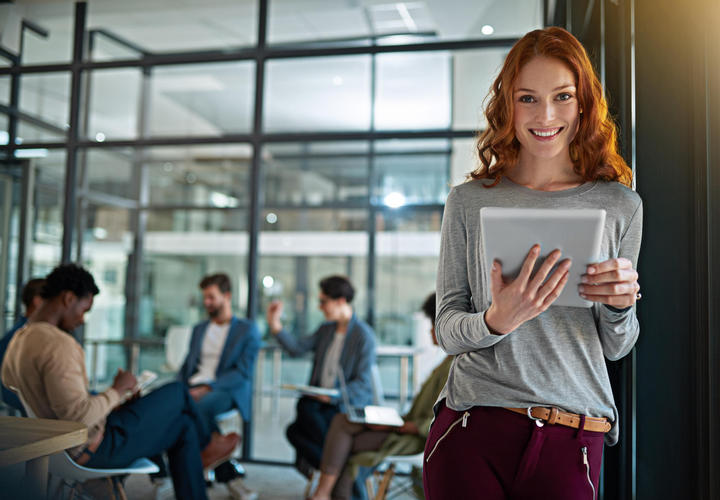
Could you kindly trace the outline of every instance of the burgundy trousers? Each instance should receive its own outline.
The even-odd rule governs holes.
[[[597,498],[598,484],[602,458],[604,434],[557,425],[538,425],[527,417],[502,408],[492,407],[474,407],[466,411],[453,411],[443,404],[431,428],[425,447],[423,477],[426,500],[536,500],[542,498],[557,500],[591,500]]]

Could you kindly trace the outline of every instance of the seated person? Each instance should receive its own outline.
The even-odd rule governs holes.
[[[8,346],[15,333],[26,324],[28,318],[42,303],[41,293],[45,280],[41,278],[36,278],[28,281],[23,288],[21,298],[26,311],[0,341],[0,366],[1,366]],[[4,385],[1,385],[2,398],[5,403],[25,414],[24,409],[17,396]]]
[[[190,387],[189,391],[208,427],[217,430],[215,416],[237,407],[244,421],[249,421],[251,417],[251,403],[254,372],[261,341],[259,332],[254,322],[233,316],[232,307],[231,280],[226,274],[220,273],[204,277],[199,285],[203,296],[203,304],[210,318],[194,326],[187,356],[179,372],[180,379]],[[216,477],[223,482],[234,478],[236,474],[230,464],[223,464],[216,472]]]
[[[91,309],[94,297],[99,291],[91,274],[75,263],[57,266],[47,277],[42,293],[44,302],[31,316],[26,327],[17,332],[9,345],[2,368],[2,381],[6,386],[16,388],[37,417],[81,422],[88,427],[88,442],[67,452],[79,464],[94,468],[115,468],[128,466],[135,459],[167,452],[177,499],[207,499],[202,468],[213,465],[229,456],[240,438],[237,434],[221,436],[208,430],[185,386],[179,382],[168,384],[146,396],[121,404],[124,395],[136,387],[137,381],[131,373],[119,369],[111,388],[94,396],[88,393],[83,349],[70,333],[84,322],[84,314]]]
[[[351,458],[352,465],[373,467],[382,462],[385,457],[392,455],[413,455],[423,451],[430,425],[434,416],[433,407],[436,399],[446,382],[453,357],[448,355],[433,371],[423,384],[408,413],[403,418],[404,424],[401,428],[350,423],[345,414],[339,414],[334,417],[326,438],[320,470],[321,474],[312,500],[339,499],[349,499],[357,467],[350,466],[347,461],[351,454],[358,454]],[[432,321],[431,333],[433,342],[437,346],[435,332],[435,293],[427,298],[422,307],[423,311]]]
[[[371,368],[376,359],[375,349],[376,345],[375,336],[371,327],[355,316],[351,305],[354,295],[354,288],[347,278],[340,276],[330,276],[320,281],[319,307],[327,320],[312,335],[297,338],[283,328],[281,317],[283,306],[281,301],[274,301],[268,306],[267,319],[269,328],[280,344],[291,356],[298,356],[309,351],[315,352],[309,385],[338,389],[338,367],[342,367],[347,383],[347,391],[351,406],[363,406],[372,404],[373,393]],[[298,400],[296,411],[296,419],[286,430],[287,438],[296,450],[296,465],[301,473],[310,476],[312,468],[319,467],[325,435],[334,416],[341,411],[342,397],[317,396],[305,395]]]

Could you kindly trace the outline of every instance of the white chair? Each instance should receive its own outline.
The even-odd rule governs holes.
[[[392,498],[402,493],[407,493],[414,494],[413,488],[416,484],[415,478],[409,473],[405,482],[392,482],[397,470],[397,466],[406,467],[410,473],[412,467],[422,469],[424,456],[423,452],[413,455],[400,455],[387,457],[378,467],[371,476],[366,479],[366,487],[369,500],[384,500]],[[422,482],[417,485],[422,489]]]
[[[51,481],[49,490],[55,492],[49,498],[62,498],[62,488],[66,483],[71,489],[70,499],[74,497],[79,483],[92,479],[107,478],[111,482],[114,499],[116,491],[121,500],[128,500],[122,484],[116,477],[131,474],[151,474],[159,471],[158,466],[146,458],[140,458],[134,461],[128,466],[124,468],[93,468],[85,467],[74,462],[65,450],[49,457],[48,469],[51,476],[58,479],[55,487]],[[10,387],[18,396],[29,418],[37,418],[34,412],[24,399],[18,388]]]
[[[373,364],[371,368],[372,380],[372,385],[374,405],[383,406],[386,404],[384,396],[384,393],[380,376],[380,373],[378,364]]]
[[[189,350],[189,346],[192,333],[192,327],[184,325],[174,325],[168,328],[165,338],[165,363],[164,370],[168,372],[177,373],[181,367]]]

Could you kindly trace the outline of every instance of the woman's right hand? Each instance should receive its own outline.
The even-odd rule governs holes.
[[[282,329],[281,317],[283,309],[283,302],[279,300],[272,300],[267,309],[266,317],[270,332],[274,335],[278,334]]]
[[[568,272],[571,262],[568,258],[563,261],[546,281],[548,274],[554,265],[559,261],[561,254],[560,250],[555,250],[547,257],[533,277],[532,272],[540,252],[540,245],[534,245],[530,250],[517,277],[512,282],[506,283],[502,276],[502,267],[498,260],[494,262],[491,272],[491,284],[492,304],[485,314],[485,322],[493,333],[503,335],[511,332],[527,321],[534,318],[547,309],[560,295],[568,280]]]

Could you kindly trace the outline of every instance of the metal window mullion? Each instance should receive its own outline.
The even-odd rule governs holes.
[[[82,70],[79,65],[82,61],[87,10],[87,3],[78,1],[75,6],[73,55],[70,108],[70,126],[68,134],[66,161],[65,192],[65,203],[63,211],[63,228],[61,262],[66,263],[72,261],[72,245],[77,203],[76,196],[76,186],[79,125],[79,112],[81,97]]]

